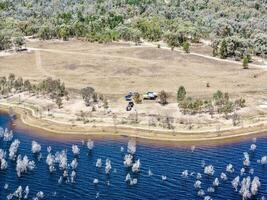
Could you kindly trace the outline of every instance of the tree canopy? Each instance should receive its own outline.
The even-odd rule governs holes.
[[[18,35],[38,37],[45,40],[55,38],[66,40],[71,37],[84,37],[89,41],[107,42],[122,39],[137,42],[142,38],[151,41],[165,40],[171,47],[180,46],[187,42],[197,42],[200,38],[213,40],[214,55],[224,57],[238,57],[242,58],[249,50],[251,54],[262,56],[267,56],[267,28],[266,24],[267,12],[267,2],[263,0],[245,0],[241,1],[229,0],[178,0],[105,0],[63,0],[59,1],[13,0],[0,0],[0,50],[7,49],[10,45],[11,38]]]

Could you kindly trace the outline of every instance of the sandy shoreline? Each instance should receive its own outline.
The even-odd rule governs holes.
[[[257,135],[267,133],[267,125],[263,123],[261,124],[245,128],[241,128],[233,130],[222,130],[219,132],[209,131],[211,132],[177,132],[166,130],[157,130],[153,129],[137,128],[129,126],[125,126],[119,125],[115,127],[114,125],[93,125],[79,126],[71,124],[59,123],[45,119],[42,119],[34,116],[33,110],[29,108],[16,106],[12,106],[12,108],[16,113],[18,117],[16,121],[15,120],[16,127],[23,128],[27,127],[30,129],[35,129],[40,130],[46,134],[53,137],[60,136],[86,136],[107,137],[133,137],[139,140],[145,140],[153,143],[153,141],[157,142],[182,144],[185,145],[199,144],[210,145],[224,144],[239,141],[253,137],[256,137]],[[0,110],[4,112],[8,112],[10,106],[5,104],[0,104]]]

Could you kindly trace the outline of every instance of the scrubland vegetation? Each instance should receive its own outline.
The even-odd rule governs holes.
[[[45,95],[54,100],[58,107],[59,108],[61,108],[62,104],[62,99],[64,96],[67,100],[69,99],[68,92],[65,87],[64,83],[61,82],[60,79],[56,80],[51,79],[53,78],[48,78],[44,80],[37,84],[32,84],[29,80],[25,80],[24,81],[22,77],[17,77],[13,74],[11,72],[8,77],[2,76],[4,77],[0,77],[0,96],[8,97],[11,93],[17,93],[26,92],[26,91],[32,94],[40,94],[44,96]]]
[[[224,93],[219,90],[213,94],[212,98],[204,99],[195,98],[190,97],[186,97],[186,92],[183,86],[181,86],[178,91],[177,94],[177,99],[179,106],[180,110],[185,114],[191,114],[201,113],[205,112],[211,114],[209,115],[214,115],[215,113],[224,114],[227,118],[229,113],[232,113],[241,108],[245,108],[245,102],[246,102],[244,98],[237,99],[233,101],[234,100],[231,100],[228,93]]]
[[[142,39],[150,41],[156,41],[163,40],[171,47],[175,47],[182,46],[187,53],[189,50],[189,42],[199,42],[200,39],[207,39],[212,41],[213,55],[223,58],[232,57],[238,60],[251,55],[256,55],[265,57],[267,54],[267,29],[266,23],[267,13],[266,9],[267,5],[265,0],[257,0],[253,1],[247,0],[179,0],[105,0],[39,1],[28,0],[20,1],[0,0],[0,50],[7,49],[13,44],[19,47],[23,44],[23,36],[33,36],[45,40],[56,38],[66,40],[73,37],[84,39],[89,41],[106,42],[115,41],[121,39],[138,43]]]
[[[230,99],[229,93],[224,93],[219,90],[214,93],[212,97],[203,99],[199,98],[194,98],[187,96],[187,92],[184,86],[180,86],[177,92],[177,107],[183,115],[194,115],[203,113],[203,114],[207,113],[211,116],[221,114],[227,119],[232,119],[237,125],[239,116],[235,112],[245,107],[246,102],[244,98],[236,99],[237,100]],[[70,95],[64,84],[60,79],[54,80],[50,78],[45,79],[35,84],[31,83],[29,80],[25,80],[21,77],[17,77],[12,73],[7,76],[0,77],[0,97],[8,98],[10,96],[26,92],[33,96],[38,95],[43,97],[41,98],[49,98],[56,104],[58,109],[64,108],[63,98],[68,102],[70,99]],[[94,88],[90,87],[85,87],[78,92],[81,96],[77,98],[83,99],[84,105],[92,108],[91,111],[96,111],[96,107],[100,101],[105,109],[109,109],[108,99],[103,95],[96,92]],[[167,115],[158,118],[162,124],[161,126],[165,128],[172,129],[174,128],[174,118]],[[169,100],[169,94],[163,90],[158,93],[159,94],[157,102],[164,106],[170,103]],[[81,110],[79,114],[79,120],[83,120],[86,124],[88,121],[89,112]],[[139,114],[136,109],[135,113],[130,113],[129,117],[130,121],[134,121],[135,123],[139,123]],[[140,94],[137,92],[133,99],[135,103],[139,104],[144,103]]]

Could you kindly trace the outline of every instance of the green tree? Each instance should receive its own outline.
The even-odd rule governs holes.
[[[217,92],[213,94],[213,98],[216,100],[222,99],[223,98],[223,94],[219,89]]]
[[[228,102],[229,101],[229,97],[228,93],[222,93],[219,89],[217,92],[213,94],[213,98],[215,102],[215,105],[220,106],[221,106]]]
[[[187,53],[189,53],[190,49],[190,43],[187,41],[186,40],[183,44],[183,50]]]
[[[243,68],[244,69],[248,69],[249,58],[246,56],[243,58],[243,64],[242,62]]]
[[[8,79],[8,83],[10,87],[12,87],[15,80],[15,74],[11,73],[10,73]]]
[[[11,48],[11,43],[12,45],[11,38],[7,33],[1,32],[0,33],[0,50],[5,50]],[[0,27],[1,29],[1,25]]]
[[[219,52],[220,58],[223,59],[227,58],[227,44],[225,38],[221,43],[220,49]]]
[[[25,41],[24,37],[20,36],[19,36],[15,38],[14,41],[15,49],[18,50],[16,51],[21,50],[22,46],[25,45]]]
[[[23,85],[23,81],[22,77],[18,77],[15,81],[14,84],[14,88],[17,90],[22,90]]]
[[[25,80],[24,83],[24,88],[25,90],[30,92],[32,90],[32,86],[29,80]]]
[[[3,77],[0,77],[0,85],[6,85],[7,81],[6,77],[5,76],[1,76]]]
[[[50,25],[44,25],[40,27],[38,33],[38,37],[44,40],[52,39],[52,38],[56,36],[56,33],[54,27],[51,26],[53,25],[48,24]]]
[[[116,28],[117,32],[118,31],[120,39],[122,39],[126,41],[132,41],[136,43],[139,43],[140,41],[141,36],[141,32],[137,29],[135,29],[130,27],[124,26],[126,25],[122,25]]]
[[[149,40],[150,41],[159,41],[161,38],[163,32],[161,27],[163,20],[162,20],[158,17],[153,17],[149,18],[142,18],[138,19],[137,24],[136,22],[136,27],[141,31],[142,35],[142,37]]]
[[[177,34],[173,33],[168,33],[164,35],[164,40],[167,44],[168,46],[172,48],[177,47],[180,45],[179,40]]]
[[[62,25],[58,30],[58,37],[64,40],[65,41],[67,41],[70,35],[70,32],[69,27],[65,26],[67,25]]]
[[[228,118],[228,114],[234,111],[234,106],[233,102],[229,101],[225,103],[218,111],[220,113],[224,113],[226,118]]]
[[[85,87],[87,88],[83,88],[81,91],[81,94],[83,99],[85,102],[86,106],[90,106],[92,99],[93,101],[93,97],[95,93],[95,92],[94,88],[90,87]]]
[[[186,91],[184,87],[185,86],[180,86],[177,92],[177,101],[179,102],[184,100],[186,96]]]

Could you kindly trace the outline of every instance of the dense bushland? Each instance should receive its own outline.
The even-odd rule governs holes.
[[[66,40],[72,37],[81,37],[91,41],[104,42],[115,41],[121,39],[137,42],[142,38],[149,41],[154,41],[165,40],[170,47],[182,46],[187,42],[197,42],[201,39],[208,39],[213,42],[214,56],[218,56],[222,58],[231,57],[241,59],[245,56],[254,54],[261,56],[267,56],[267,4],[266,0],[161,0],[62,0],[58,1],[54,0],[22,0],[0,0],[0,50],[9,48],[13,38],[24,36],[34,36],[45,40],[55,38]]]

